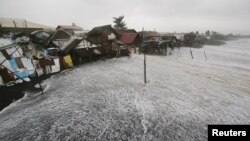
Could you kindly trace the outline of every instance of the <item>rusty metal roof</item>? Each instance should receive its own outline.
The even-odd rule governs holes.
[[[136,37],[138,33],[122,33],[120,38],[120,42],[121,41],[125,44],[132,44],[136,38]]]

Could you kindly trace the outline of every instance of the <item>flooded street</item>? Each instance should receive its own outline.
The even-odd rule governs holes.
[[[37,93],[28,93],[21,99],[13,103],[0,112],[0,140],[8,141],[11,140],[34,140],[38,141],[43,140],[146,140],[207,140],[207,124],[250,124],[250,39],[239,39],[241,40],[228,41],[225,45],[219,46],[205,46],[199,49],[192,48],[193,59],[190,57],[190,48],[183,48],[174,51],[172,55],[168,56],[147,56],[147,84],[143,84],[143,55],[134,54],[130,57],[115,58],[104,61],[99,61],[77,67],[73,69],[62,72],[43,82],[45,89],[45,94]]]

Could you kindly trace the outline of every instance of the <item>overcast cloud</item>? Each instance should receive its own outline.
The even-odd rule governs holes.
[[[56,27],[59,24],[67,25],[73,22],[81,26],[85,29],[90,29],[96,26],[108,24],[113,24],[113,17],[124,15],[128,28],[134,28],[137,30],[141,30],[143,26],[147,30],[154,30],[161,32],[183,32],[198,31],[203,32],[209,29],[218,31],[224,33],[233,33],[250,34],[250,0],[0,0],[0,17],[13,18],[20,18]]]

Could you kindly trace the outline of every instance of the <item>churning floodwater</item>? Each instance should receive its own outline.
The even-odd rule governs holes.
[[[143,84],[143,55],[134,54],[130,57],[115,58],[104,61],[100,61],[75,68],[71,70],[62,72],[43,82],[45,89],[45,94],[37,93],[28,93],[21,99],[15,102],[0,112],[0,139],[5,141],[12,140],[122,140],[207,140],[207,124],[250,124],[250,39],[241,39],[239,40],[229,41],[225,44],[221,46],[205,46],[199,49],[192,48],[193,60],[190,54],[190,48],[183,48],[173,51],[171,56],[147,56],[147,84]]]

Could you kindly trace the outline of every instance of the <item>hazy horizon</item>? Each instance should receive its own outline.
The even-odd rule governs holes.
[[[0,9],[0,17],[7,18],[12,18],[25,19],[29,21],[43,24],[55,27],[58,25],[71,25],[73,22],[87,30],[89,30],[96,26],[111,24],[113,25],[113,17],[116,17],[124,15],[126,24],[128,28],[133,28],[139,31],[144,27],[145,30],[155,30],[159,32],[188,32],[195,31],[204,32],[207,30],[211,30],[220,32],[226,34],[232,33],[237,34],[250,34],[250,1],[246,0],[239,0],[235,1],[221,0],[214,1],[208,0],[188,0],[190,1],[182,0],[156,0],[152,1],[134,0],[91,0],[45,0],[41,1],[35,0],[1,0]]]

